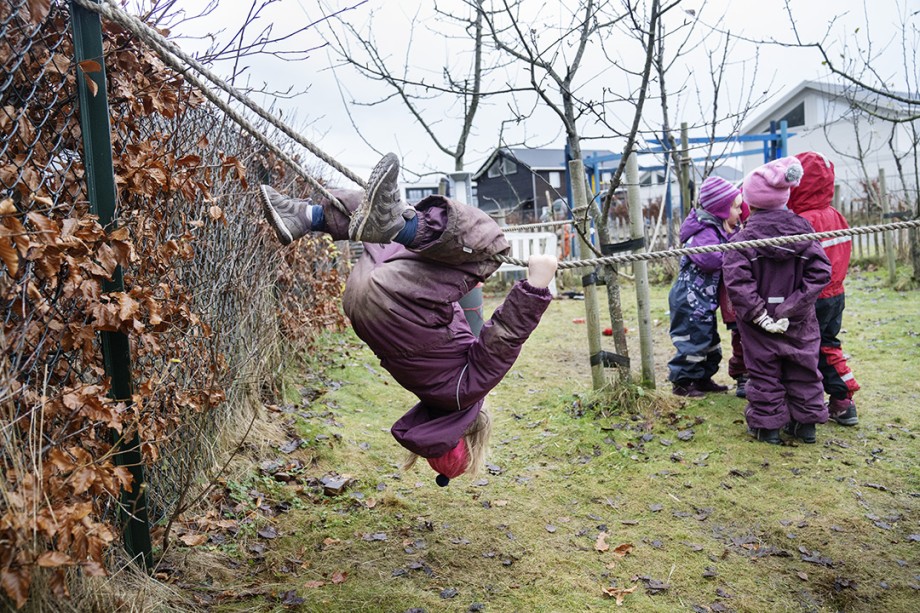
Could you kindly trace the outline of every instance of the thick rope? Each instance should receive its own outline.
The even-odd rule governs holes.
[[[202,66],[140,20],[124,12],[111,0],[106,0],[107,4],[98,4],[90,0],[73,0],[82,7],[95,12],[124,27],[150,46],[164,62],[180,73],[202,93],[206,98],[223,111],[236,123],[278,156],[302,178],[341,211],[348,214],[344,206],[320,183],[303,169],[297,162],[260,132],[252,123],[232,108],[176,58],[182,59],[254,112],[313,153],[325,162],[362,187],[367,187],[365,182],[309,141],[298,134],[291,128],[260,107],[234,88]]]
[[[533,230],[540,228],[547,228],[561,226],[576,223],[575,220],[565,220],[527,224],[523,224],[507,226],[503,226],[501,229],[505,232],[517,231],[522,230],[526,231]]]
[[[82,7],[95,12],[119,24],[153,48],[164,62],[179,72],[210,101],[226,113],[235,122],[289,165],[294,171],[344,213],[349,214],[344,206],[318,181],[303,170],[300,165],[265,136],[250,122],[218,97],[212,90],[188,69],[193,68],[266,121],[303,146],[323,161],[363,188],[366,188],[366,182],[326,153],[248,98],[137,18],[126,13],[112,0],[105,0],[105,5],[88,0],[73,0]],[[655,260],[701,253],[717,252],[849,236],[920,227],[920,219],[840,230],[731,243],[631,254],[625,254],[558,263],[560,269],[590,268],[602,265]],[[527,267],[526,261],[497,254],[493,259],[500,262]],[[547,227],[571,222],[564,221],[547,224],[534,224],[506,227],[506,231],[528,227]],[[184,61],[189,66],[183,66],[177,59]]]
[[[777,237],[730,243],[631,254],[622,254],[598,258],[559,262],[559,269],[589,268],[603,265],[655,260],[688,255],[789,244],[793,243],[882,232],[920,227],[920,219],[876,225],[855,227],[847,229]],[[526,267],[527,262],[506,256],[497,255],[492,258],[503,263]]]

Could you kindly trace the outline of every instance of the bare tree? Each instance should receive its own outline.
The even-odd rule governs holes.
[[[795,46],[817,50],[825,67],[846,89],[846,97],[853,111],[852,117],[889,123],[892,127],[892,136],[888,141],[900,182],[904,200],[912,204],[914,218],[920,218],[920,156],[917,123],[920,119],[920,34],[917,21],[920,11],[910,7],[910,0],[898,0],[895,5],[898,13],[900,35],[896,41],[885,40],[880,50],[876,44],[878,39],[872,36],[867,23],[866,27],[843,38],[841,50],[833,49],[832,22],[821,41],[809,41],[799,34],[787,0],[786,6],[795,41]],[[913,284],[920,284],[920,230],[912,227],[909,232]],[[887,66],[891,63],[878,61],[880,56],[887,51],[893,41],[899,49],[903,74],[880,73],[880,66]],[[868,3],[863,10],[870,11]],[[898,140],[903,142],[899,149]]]
[[[449,12],[435,5],[435,11],[447,31],[440,35],[460,40],[451,56],[453,61],[442,68],[440,80],[428,80],[414,68],[411,58],[418,55],[418,50],[413,48],[412,34],[416,29],[431,26],[419,22],[418,11],[404,31],[408,38],[403,59],[397,62],[383,51],[370,27],[362,30],[343,19],[337,20],[338,28],[332,29],[332,47],[338,58],[336,69],[349,65],[367,79],[384,84],[389,93],[374,100],[352,100],[351,104],[362,106],[378,106],[396,98],[423,130],[437,149],[454,159],[454,171],[463,171],[470,137],[474,130],[476,117],[485,96],[506,93],[504,88],[483,92],[483,77],[500,66],[500,59],[484,63],[483,26],[483,0],[465,0],[467,14]],[[452,99],[450,106],[459,122],[447,121],[444,113],[445,99]]]

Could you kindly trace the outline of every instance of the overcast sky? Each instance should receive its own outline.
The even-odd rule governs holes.
[[[271,57],[243,58],[244,76],[252,86],[305,92],[292,99],[276,98],[277,107],[318,146],[364,177],[383,152],[393,150],[403,159],[404,179],[411,182],[428,172],[453,172],[453,158],[435,149],[429,137],[396,99],[376,106],[353,105],[352,101],[367,103],[384,97],[388,91],[361,77],[351,68],[332,69],[336,55],[322,44],[331,39],[326,25],[319,25],[285,42],[286,49],[315,49],[306,57],[290,63]],[[448,31],[448,25],[433,16],[434,1],[373,0],[355,1],[276,0],[247,31],[253,33],[271,21],[276,36],[320,19],[325,14],[353,6],[341,16],[361,32],[371,31],[393,70],[401,70],[407,60],[414,75],[439,82],[443,66],[458,66],[467,60],[468,48],[459,32],[453,40],[436,33]],[[789,0],[799,34],[807,41],[823,40],[838,51],[864,43],[869,32],[877,58],[872,66],[879,75],[902,89],[906,78],[901,42],[902,20],[910,19],[916,28],[920,0]],[[718,103],[721,110],[740,110],[748,94],[777,98],[805,79],[830,80],[817,51],[738,42],[731,51],[725,92]],[[508,104],[535,108],[533,118],[517,126],[504,126],[504,143],[561,148],[565,143],[559,119],[525,94],[516,99],[488,100],[478,114],[466,159],[466,170],[476,171],[499,142],[502,120],[509,118]],[[668,19],[684,21],[692,18],[749,39],[791,42],[793,37],[785,0],[685,0]],[[669,76],[669,90],[683,86],[683,94],[672,99],[672,122],[699,122],[712,103],[705,92],[699,101],[693,91],[709,88],[710,70],[707,52],[718,44],[718,36],[710,34],[694,51],[680,58],[686,65]],[[241,1],[225,2],[209,18],[175,26],[172,35],[209,34],[226,40],[245,21]],[[590,96],[596,87],[627,90],[636,84],[595,51],[578,74],[584,76],[580,91]],[[439,120],[435,129],[451,147],[457,142],[458,114],[441,99],[427,102],[425,112]],[[563,25],[570,1],[525,0],[525,8],[538,12],[540,24]],[[609,43],[623,62],[635,66],[641,59],[641,49],[621,35],[622,43]],[[583,148],[621,150],[620,140],[604,138],[584,143]],[[461,13],[465,4],[461,0],[438,0],[438,7]],[[512,80],[521,74],[519,66],[494,75],[495,82]],[[579,129],[587,136],[604,136],[604,131],[588,120]],[[178,44],[190,51],[201,50],[203,42],[181,37]],[[191,15],[203,0],[184,0],[180,3]],[[656,102],[649,107],[648,124],[658,125]],[[230,64],[217,64],[217,71],[230,75]],[[826,38],[829,25],[835,17],[830,37]],[[353,114],[349,120],[343,98]],[[331,177],[346,187],[349,181]]]

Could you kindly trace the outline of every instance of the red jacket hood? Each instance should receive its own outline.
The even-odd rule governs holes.
[[[820,209],[830,207],[834,198],[835,175],[833,163],[821,154],[816,152],[807,152],[794,156],[801,162],[804,173],[800,185],[791,189],[790,198],[788,202],[788,208],[798,215],[804,211]]]

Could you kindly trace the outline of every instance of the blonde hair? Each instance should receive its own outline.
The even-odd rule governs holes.
[[[463,439],[466,443],[469,459],[464,473],[472,477],[478,475],[483,469],[488,452],[492,431],[492,421],[489,413],[483,405],[474,422],[464,434]],[[408,451],[401,466],[401,470],[408,470],[415,464],[419,456]]]

